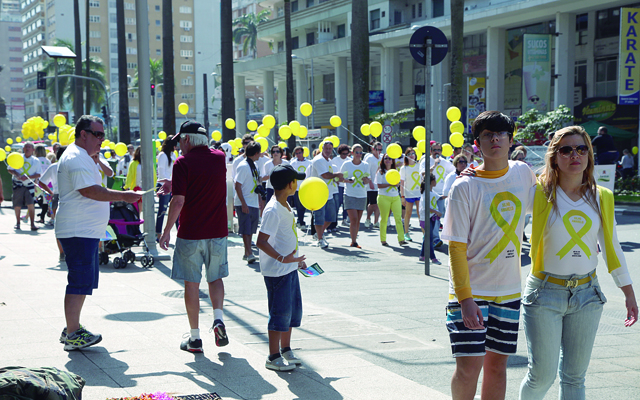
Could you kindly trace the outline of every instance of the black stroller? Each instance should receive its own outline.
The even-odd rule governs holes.
[[[107,240],[104,241],[103,250],[100,254],[99,260],[100,264],[108,264],[109,260],[109,254],[120,253],[122,257],[115,257],[113,261],[114,268],[118,269],[125,268],[129,262],[132,263],[135,261],[135,254],[130,248],[143,246],[145,254],[140,259],[142,266],[146,268],[154,265],[154,257],[149,253],[149,249],[145,239],[146,233],[140,232],[140,226],[144,221],[139,218],[138,205],[119,201],[110,203],[110,214],[109,225],[107,229]]]

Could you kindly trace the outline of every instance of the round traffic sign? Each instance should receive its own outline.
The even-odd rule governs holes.
[[[410,39],[410,50],[411,54],[416,61],[422,65],[426,65],[426,50],[425,46],[427,38],[432,39],[431,64],[432,66],[440,63],[445,57],[448,51],[448,42],[445,34],[438,28],[430,26],[424,26],[414,32]]]
[[[385,133],[390,134],[392,131],[392,127],[389,125],[384,125],[383,129],[383,133]]]
[[[382,136],[382,141],[386,144],[390,144],[392,140],[392,135],[389,133],[384,133]]]

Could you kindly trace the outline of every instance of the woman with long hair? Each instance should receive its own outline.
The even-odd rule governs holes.
[[[415,202],[418,215],[420,219],[420,200],[421,190],[420,192],[421,177],[419,165],[416,161],[416,153],[413,147],[409,147],[405,150],[404,159],[404,164],[400,169],[401,183],[400,187],[401,195],[401,204],[405,207],[404,224],[404,241],[412,241],[409,232],[410,221],[413,211],[413,205]]]
[[[606,299],[600,288],[596,274],[599,249],[603,252],[602,256],[614,281],[624,294],[627,317],[623,325],[632,326],[638,318],[638,308],[624,256],[617,237],[613,195],[610,190],[597,186],[593,175],[594,165],[593,149],[588,135],[582,127],[570,126],[557,131],[550,143],[545,158],[545,167],[535,190],[533,205],[533,227],[530,252],[532,266],[522,298],[524,325],[528,348],[528,372],[520,387],[520,399],[542,399],[560,372],[560,399],[585,399],[585,378],[599,322]]]
[[[462,152],[453,159],[453,163],[455,170],[448,174],[445,178],[445,182],[443,188],[443,194],[442,194],[445,198],[448,197],[451,187],[457,178],[465,169],[468,165],[468,161],[466,157]]]
[[[388,154],[384,153],[375,179],[378,189],[378,195],[377,200],[380,210],[380,238],[382,246],[388,246],[386,239],[386,233],[390,212],[393,212],[397,234],[399,244],[404,246],[407,242],[404,239],[404,231],[402,223],[402,210],[401,201],[398,195],[398,187],[400,183],[393,185],[389,184],[386,177],[388,171],[396,169],[395,160],[391,158]]]
[[[262,181],[266,181],[266,186],[267,198],[265,204],[268,203],[271,198],[274,194],[274,189],[270,181],[270,176],[271,172],[276,166],[281,164],[285,165],[289,165],[289,161],[283,158],[284,150],[277,145],[273,145],[270,150],[271,159],[265,163],[262,169],[261,173],[262,177]]]
[[[367,204],[367,190],[370,181],[369,172],[370,168],[368,164],[362,161],[363,155],[363,149],[361,145],[356,144],[351,147],[353,158],[343,163],[340,170],[344,175],[343,181],[346,182],[344,196],[344,208],[347,212],[350,223],[349,228],[351,240],[350,247],[362,248],[357,241],[361,218]]]
[[[169,135],[163,142],[161,150],[157,157],[157,174],[159,180],[171,180],[173,166],[177,158],[174,152],[176,147],[176,143],[173,139],[173,135]],[[158,211],[156,221],[156,238],[161,237],[164,219],[170,201],[172,197],[171,193],[158,195]],[[163,185],[159,183],[156,186],[156,192]]]

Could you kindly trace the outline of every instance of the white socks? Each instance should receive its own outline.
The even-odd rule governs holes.
[[[191,329],[190,331],[191,339],[194,340],[200,339],[200,333],[199,335],[200,330],[198,329]]]
[[[223,321],[223,310],[221,309],[214,309],[214,321],[217,320]]]

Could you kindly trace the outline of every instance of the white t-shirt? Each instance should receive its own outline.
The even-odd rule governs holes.
[[[380,158],[375,156],[371,153],[370,153],[365,156],[364,161],[365,162],[369,165],[370,169],[369,173],[371,177],[376,177],[377,173],[381,159]],[[369,188],[366,190],[371,191],[376,191],[378,190],[377,185],[374,178],[373,180],[374,185],[374,189]]]
[[[420,221],[425,221],[426,211],[426,205],[427,201],[426,196],[428,192],[430,195],[430,218],[436,213],[431,212],[431,209],[438,210],[437,203],[440,196],[436,193],[432,191],[430,193],[425,190],[421,195],[420,210]]]
[[[38,157],[41,163],[41,171],[46,171],[47,168],[51,165],[51,161],[50,161],[45,157]]]
[[[403,165],[400,169],[401,180],[404,182],[404,194],[405,198],[420,198],[420,184],[422,178],[419,171],[419,164],[415,163],[412,165]]]
[[[304,159],[303,161],[299,161],[296,157],[291,163],[292,167],[297,171],[306,175],[307,170],[311,164],[311,161]],[[300,184],[301,186],[302,180],[298,180],[298,185],[296,189],[296,191],[298,191]]]
[[[264,178],[265,176],[270,177],[271,171],[274,169],[273,160],[270,160],[266,162],[262,168],[261,177]],[[266,187],[272,189],[273,189],[273,187],[270,181],[270,179],[267,179],[266,183]],[[289,162],[286,160],[281,160],[281,165],[289,165]]]
[[[286,256],[296,250],[296,257],[298,254],[298,241],[294,214],[284,206],[278,202],[276,196],[273,196],[264,208],[260,230],[262,232],[269,235],[268,243],[281,255]],[[298,262],[284,264],[269,256],[259,249],[260,265],[262,276],[277,277],[285,275],[298,268]]]
[[[247,206],[255,208],[259,208],[259,195],[255,193],[255,189],[259,183],[258,179],[253,172],[246,159],[237,165],[236,174],[234,180],[234,188],[236,183],[241,183],[242,193]],[[237,193],[234,194],[234,206],[243,206]]]
[[[604,243],[604,233],[599,214],[583,198],[577,201],[572,201],[558,185],[556,191],[558,212],[551,211],[544,232],[543,240],[544,246],[544,272],[560,275],[584,275],[595,269],[598,263],[598,243]],[[617,237],[615,217],[614,219],[613,246],[622,267],[613,270],[611,274],[618,287],[631,284],[631,279],[628,272],[624,255]],[[601,244],[600,248],[603,252],[603,259],[607,259],[605,246]],[[572,240],[571,234],[578,238]],[[600,207],[598,194],[598,208]]]
[[[263,154],[264,155],[261,155],[255,163],[257,169],[259,173],[263,173],[262,172],[266,163],[270,161],[272,159],[267,156]]]
[[[243,156],[245,155],[239,155],[233,160],[232,167],[232,178],[235,182],[236,172],[237,168],[240,163],[247,159]],[[258,170],[259,172],[260,170],[257,166]]]
[[[59,194],[58,187],[57,173],[58,171],[58,162],[50,166],[40,177],[40,181],[46,185],[51,184],[51,187],[54,194]]]
[[[365,162],[361,161],[359,165],[355,165],[352,159],[342,164],[340,172],[344,173],[344,179],[355,178],[355,183],[346,183],[345,194],[351,197],[360,198],[366,198],[369,187],[369,183],[366,184],[361,180],[365,177],[370,177],[370,166]]]
[[[448,174],[445,178],[444,182],[442,195],[444,196],[448,196],[450,191],[451,187],[459,175],[458,174],[457,175],[455,169],[454,171]]]
[[[438,165],[433,169],[433,173],[436,179],[436,186],[433,190],[442,195],[444,187],[444,181],[447,175],[456,170],[452,163],[445,159],[441,157],[440,158]],[[435,164],[435,160],[431,157],[429,157],[430,163],[430,168]]]
[[[467,244],[467,255],[471,287],[473,295],[488,296],[502,296],[520,293],[520,250],[523,233],[525,216],[532,200],[529,192],[536,182],[535,175],[527,165],[521,162],[509,161],[509,170],[504,176],[495,179],[463,177],[455,181],[450,191],[447,213],[449,217],[445,218],[442,239]],[[450,293],[455,294],[452,283],[450,278]]]
[[[352,158],[348,156],[344,159],[343,159],[339,156],[335,156],[331,161],[331,163],[334,169],[334,171],[341,171],[342,165],[346,162],[352,160]],[[340,182],[337,184],[341,187],[345,187],[345,183],[344,182]]]
[[[133,156],[127,153],[118,161],[116,175],[119,176],[124,176],[126,177],[130,163],[133,161]]]
[[[382,189],[378,189],[378,195],[393,197],[394,196],[398,196],[398,190],[397,186],[390,186]],[[375,176],[375,180],[376,184],[388,184],[386,177],[386,174],[390,171],[385,171],[383,176],[379,171]]]
[[[338,187],[334,179],[326,179],[322,177],[322,174],[328,173],[334,173],[334,169],[329,160],[325,159],[321,152],[313,159],[310,167],[311,173],[307,176],[314,177],[318,177],[324,181],[327,185],[329,189],[329,196],[331,196],[338,193]]]
[[[173,165],[176,161],[176,157],[174,153],[171,153],[171,164],[168,163],[168,158],[166,154],[161,151],[157,157],[157,180],[163,179],[167,179],[171,180],[172,174]]]
[[[99,168],[93,160],[84,149],[72,143],[67,148],[58,163],[58,174],[59,206],[55,221],[55,230],[57,239],[74,237],[91,238],[104,238],[109,217],[109,201],[96,201],[83,196],[78,190],[94,186],[101,186],[102,180]]]
[[[42,169],[41,168],[42,163],[36,156],[25,157],[23,153],[22,156],[24,159],[24,164],[22,168],[16,170],[16,169],[9,167],[7,169],[16,171],[22,175],[29,176],[37,174],[41,174]],[[16,176],[12,175],[12,180],[15,182],[21,182],[23,186],[28,187],[34,187],[34,180],[28,180],[22,181]]]

